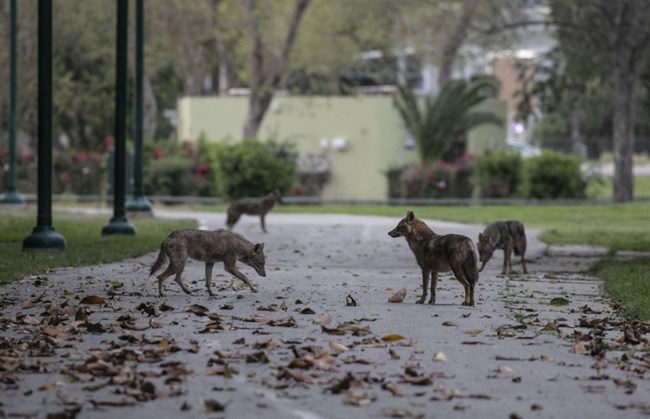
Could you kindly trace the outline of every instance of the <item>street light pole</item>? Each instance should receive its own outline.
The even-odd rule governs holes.
[[[38,0],[38,165],[38,188],[38,204],[37,225],[30,236],[26,237],[23,242],[23,250],[38,249],[65,250],[66,245],[64,237],[57,232],[52,226],[52,196],[52,182],[51,178],[52,170],[52,0]]]
[[[24,205],[24,200],[17,188],[16,161],[16,139],[17,91],[17,83],[16,79],[17,69],[17,56],[16,52],[17,34],[17,0],[11,0],[10,5],[10,22],[9,75],[10,96],[8,130],[9,156],[9,167],[7,191],[1,203],[15,205]]]
[[[125,213],[125,190],[126,130],[126,117],[127,99],[126,90],[127,86],[128,12],[128,0],[117,0],[116,68],[115,121],[115,139],[114,162],[114,181],[113,185],[114,199],[113,203],[114,211],[113,217],[108,224],[102,228],[102,236],[115,234],[130,235],[136,235],[135,227],[128,222]]]
[[[127,211],[147,215],[152,215],[152,210],[150,202],[143,196],[143,178],[142,174],[143,164],[143,93],[144,51],[144,0],[136,0],[135,33],[135,90],[134,94],[135,98],[135,126],[134,139],[135,149],[133,166],[134,182],[133,196],[127,204]]]

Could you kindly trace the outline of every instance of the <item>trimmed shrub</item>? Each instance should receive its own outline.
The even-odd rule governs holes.
[[[476,182],[480,190],[480,196],[486,198],[511,198],[519,196],[523,179],[523,169],[524,165],[522,157],[516,153],[508,151],[487,151],[476,159],[475,171],[476,177]]]
[[[528,198],[541,199],[553,199],[563,198],[567,199],[578,198],[584,198],[586,195],[587,182],[583,179],[580,168],[581,160],[577,157],[556,152],[546,151],[539,156],[528,159],[525,164],[526,184],[526,195]]]
[[[143,175],[144,191],[145,195],[172,196],[194,196],[198,194],[199,190],[199,183],[194,173],[194,161],[189,157],[180,155],[167,157],[156,160],[152,160],[146,168]]]
[[[262,196],[273,190],[278,189],[285,195],[296,182],[296,154],[291,146],[287,144],[278,144],[273,142],[263,143],[256,141],[244,141],[234,144],[224,144],[220,143],[212,144],[204,143],[200,146],[206,151],[204,157],[213,170],[213,178],[219,194],[228,199],[234,199],[249,196]]]

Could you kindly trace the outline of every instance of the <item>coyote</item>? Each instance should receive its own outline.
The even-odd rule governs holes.
[[[424,303],[427,295],[427,287],[430,275],[431,281],[431,296],[428,304],[434,304],[436,300],[436,289],[439,272],[446,272],[451,270],[458,281],[463,285],[465,292],[464,305],[474,306],[474,291],[478,278],[476,256],[473,242],[466,236],[454,234],[439,235],[434,232],[422,221],[414,216],[413,211],[408,211],[406,215],[393,230],[388,233],[392,238],[403,236],[414,254],[422,273],[422,296],[416,303]]]
[[[479,254],[479,258],[482,264],[478,272],[481,272],[491,257],[495,249],[503,249],[504,253],[504,260],[502,274],[506,274],[510,272],[512,268],[511,259],[512,250],[516,256],[521,256],[521,261],[523,273],[527,273],[527,269],[525,261],[526,241],[526,237],[524,227],[522,223],[518,221],[511,220],[509,221],[498,221],[486,227],[483,233],[479,233],[479,237],[477,246]]]
[[[187,229],[173,231],[162,243],[160,252],[157,259],[151,269],[150,276],[161,268],[166,259],[169,259],[169,265],[158,277],[159,296],[164,296],[163,287],[163,281],[172,274],[176,274],[175,280],[185,293],[192,294],[180,278],[188,257],[196,260],[205,262],[205,277],[206,285],[209,295],[213,296],[211,284],[212,269],[215,262],[223,262],[226,271],[247,284],[253,292],[258,292],[248,278],[236,268],[237,259],[255,269],[260,276],[265,277],[265,257],[263,251],[264,243],[253,244],[240,235],[223,229],[208,231]]]
[[[232,202],[229,207],[227,213],[227,226],[230,231],[237,222],[242,214],[259,215],[260,217],[262,231],[266,234],[265,221],[265,216],[274,206],[276,202],[282,202],[280,193],[277,189],[261,198],[241,198]]]

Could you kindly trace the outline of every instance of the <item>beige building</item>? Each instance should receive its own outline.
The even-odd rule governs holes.
[[[331,176],[322,193],[324,199],[334,199],[383,200],[387,198],[388,186],[385,172],[392,168],[418,161],[416,150],[405,129],[390,96],[370,96],[334,97],[275,97],[265,117],[258,136],[261,140],[270,139],[280,142],[288,141],[294,144],[301,156],[325,157],[330,162]],[[243,96],[230,97],[188,97],[180,99],[178,106],[178,139],[183,140],[196,140],[203,137],[210,141],[240,141],[249,98]],[[506,135],[505,121],[502,127],[487,125],[479,127],[469,133],[468,151],[477,154],[486,149],[503,147]],[[481,106],[494,112],[505,120],[506,109],[504,101],[492,100]]]

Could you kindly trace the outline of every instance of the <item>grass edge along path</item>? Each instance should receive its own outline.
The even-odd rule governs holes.
[[[597,275],[604,281],[604,286],[605,290],[621,307],[622,314],[628,318],[637,318],[641,320],[650,320],[650,286],[648,286],[648,274],[650,271],[650,257],[645,257],[624,261],[617,261],[611,258],[604,259],[597,263],[591,271]]]
[[[22,251],[22,240],[30,234],[35,225],[35,216],[30,212],[0,211],[0,285],[18,280],[28,276],[47,272],[56,268],[86,266],[117,261],[137,257],[159,249],[161,241],[172,231],[181,228],[197,228],[197,220],[179,220],[148,218],[132,219],[128,220],[135,226],[137,232],[135,236],[118,235],[101,237],[101,228],[108,223],[106,217],[82,216],[77,214],[59,213],[54,214],[54,228],[66,238],[66,252],[52,251]]]

